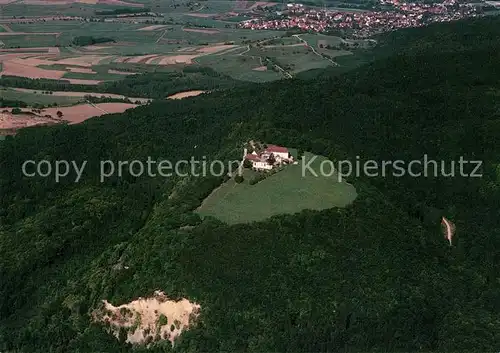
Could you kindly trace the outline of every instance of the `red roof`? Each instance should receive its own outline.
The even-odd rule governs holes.
[[[288,149],[287,148],[275,145],[268,145],[265,151],[271,153],[288,153]]]
[[[253,161],[260,161],[260,157],[257,155],[251,154],[247,154],[245,157],[245,159]]]

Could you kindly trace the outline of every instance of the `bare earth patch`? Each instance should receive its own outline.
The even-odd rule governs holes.
[[[75,84],[90,85],[96,85],[102,82],[103,81],[95,80],[77,79],[70,79],[64,78],[63,80],[67,81],[71,84]]]
[[[26,114],[19,114],[13,115],[10,113],[0,113],[0,130],[15,130],[27,127],[41,125],[51,125],[56,124],[61,122],[61,120],[54,118],[49,118],[41,116],[30,115]]]
[[[186,330],[194,323],[200,312],[200,305],[193,303],[186,299],[176,301],[170,300],[162,291],[156,291],[152,297],[148,298],[140,298],[127,304],[116,307],[103,299],[103,307],[95,311],[92,315],[94,322],[109,323],[109,329],[118,339],[120,328],[126,329],[128,343],[137,344],[147,344],[153,341],[168,340],[174,345],[174,341],[182,332]]]
[[[26,65],[22,63],[16,62],[14,60],[10,61],[6,61],[2,63],[2,70],[0,73],[0,75],[15,76],[31,78],[59,79],[66,73],[65,71],[51,70],[42,69],[37,67],[33,66]]]
[[[167,97],[167,99],[180,99],[188,97],[197,96],[203,93],[207,92],[208,91],[198,90],[192,90],[194,91],[190,91],[180,92]]]
[[[61,111],[63,114],[62,119],[69,122],[69,124],[78,124],[93,117],[97,117],[106,114],[117,113],[121,113],[128,109],[136,107],[138,105],[126,103],[101,103],[97,104],[81,104],[69,107],[61,107],[47,108],[42,110],[42,115],[50,115],[53,117],[57,117],[57,111]]]
[[[158,64],[161,65],[165,65],[184,64],[191,64],[193,59],[197,57],[199,55],[178,55],[176,56],[166,56],[161,59]]]
[[[217,45],[213,46],[209,46],[203,47],[198,49],[198,52],[211,54],[209,53],[215,53],[223,50],[230,49],[236,47],[236,45]]]
[[[0,113],[0,130],[16,130],[27,127],[39,125],[51,125],[66,122],[70,124],[77,124],[94,117],[98,117],[107,114],[124,112],[125,110],[136,107],[138,105],[126,103],[102,103],[98,104],[81,104],[69,107],[58,107],[42,109],[39,113],[35,114],[31,113],[29,109],[22,109],[23,113],[14,115],[7,113]],[[59,111],[63,114],[61,118],[58,118],[57,113]]]
[[[198,13],[186,13],[183,15],[192,16],[190,17],[207,18],[216,16],[216,14],[214,14]]]
[[[149,26],[138,29],[138,31],[152,31],[163,28],[168,27],[165,25],[153,25]]]
[[[106,49],[111,48],[110,46],[102,46],[92,45],[88,45],[90,46],[85,46],[84,49],[88,51],[94,51]]]
[[[79,73],[96,74],[96,72],[91,69],[86,68],[70,67],[66,67],[66,70],[71,71],[69,72]]]
[[[198,48],[194,47],[184,47],[186,48],[181,48],[176,51],[178,52],[196,52]]]
[[[85,55],[85,56],[63,59],[56,62],[56,63],[71,66],[79,66],[88,67],[99,64],[101,60],[102,61],[112,57],[114,56],[91,55]]]
[[[127,63],[141,63],[148,60],[148,59],[155,58],[159,55],[155,54],[148,54],[150,55],[135,56],[128,60],[127,59]]]
[[[202,33],[207,34],[216,34],[220,32],[218,30],[204,29],[199,29],[187,28],[183,28],[183,31],[188,32]]]
[[[30,48],[16,48],[0,49],[0,52],[6,52],[25,53],[30,54],[35,52],[40,54],[45,53],[50,55],[47,56],[53,57],[53,55],[59,55],[61,50],[57,47],[32,47]]]

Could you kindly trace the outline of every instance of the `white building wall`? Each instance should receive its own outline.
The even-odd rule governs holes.
[[[253,167],[257,169],[261,169],[270,170],[274,167],[266,162],[253,162]]]

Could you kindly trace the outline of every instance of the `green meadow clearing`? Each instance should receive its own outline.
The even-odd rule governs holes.
[[[257,71],[253,69],[261,67],[260,60],[256,57],[241,55],[238,53],[243,53],[246,49],[243,47],[231,52],[226,53],[228,54],[216,54],[208,55],[196,58],[195,61],[202,66],[207,66],[217,71],[230,76],[235,79],[239,80],[255,82],[264,82],[282,79],[281,75],[271,70],[267,71]]]
[[[357,195],[355,188],[351,185],[344,182],[339,182],[336,173],[330,176],[320,176],[320,163],[328,159],[318,156],[310,165],[318,175],[317,177],[306,171],[303,177],[301,160],[298,165],[289,165],[283,170],[253,185],[248,182],[255,172],[248,170],[244,171],[244,181],[239,185],[232,178],[211,193],[196,212],[201,216],[211,216],[229,224],[245,223],[255,221],[260,221],[275,215],[284,214],[293,214],[307,209],[314,210],[321,210],[336,207],[344,207],[353,202]],[[306,153],[303,160],[307,163],[314,155]],[[325,166],[324,173],[330,173],[329,167]]]
[[[61,96],[56,96],[48,94],[43,94],[42,91],[24,92],[17,90],[9,88],[0,88],[0,96],[5,99],[10,100],[17,100],[25,102],[30,105],[37,104],[41,104],[46,105],[55,103],[59,106],[71,106],[83,100],[79,97]]]

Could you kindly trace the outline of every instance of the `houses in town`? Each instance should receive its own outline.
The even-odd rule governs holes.
[[[245,156],[245,160],[251,162],[252,169],[260,171],[268,171],[285,164],[293,163],[293,158],[289,152],[287,148],[279,146],[273,145],[266,145],[263,150],[259,151],[254,151],[250,153]]]

